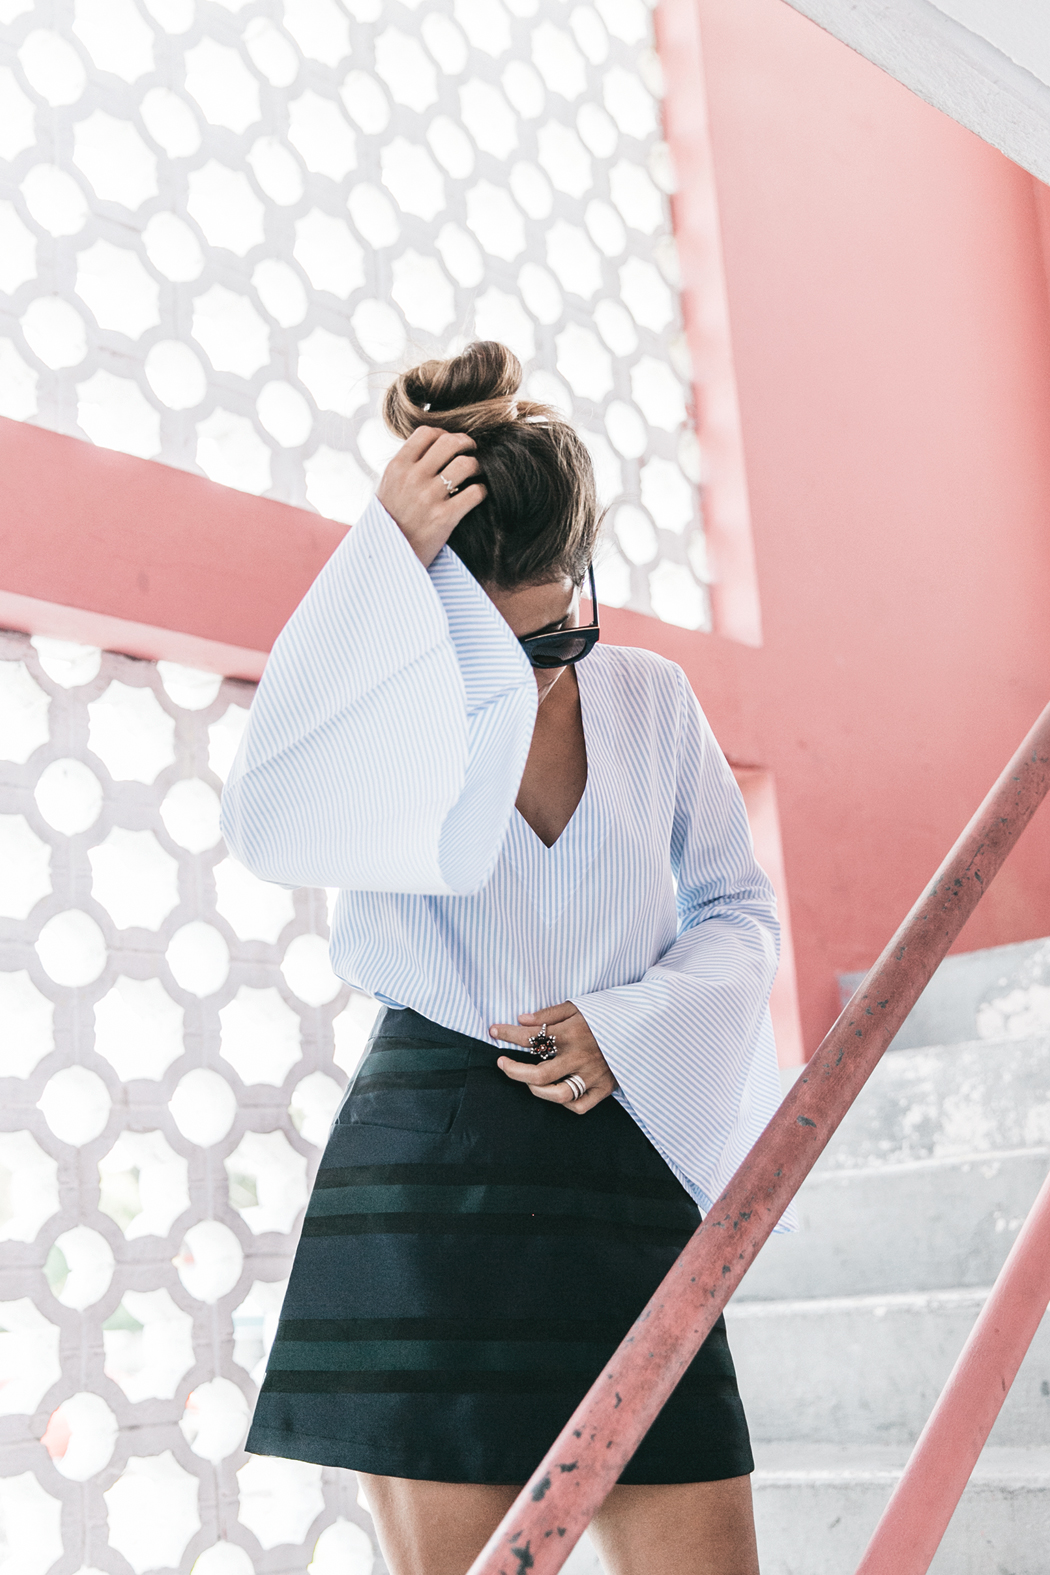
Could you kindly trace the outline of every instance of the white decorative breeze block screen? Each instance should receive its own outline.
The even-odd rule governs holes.
[[[375,408],[391,369],[476,336],[505,339],[526,363],[528,392],[570,412],[590,446],[612,522],[599,568],[601,598],[689,628],[708,628],[707,559],[697,500],[702,458],[688,418],[689,383],[668,202],[673,176],[660,122],[661,73],[644,0],[121,0],[0,0],[0,204],[0,413],[203,474],[232,487],[285,500],[349,522],[356,518],[390,447]]]
[[[660,128],[660,73],[643,0],[98,0],[0,0],[0,413],[353,521],[391,449],[376,407],[391,370],[477,335],[506,339],[526,363],[528,392],[571,413],[591,449],[612,521],[598,581],[601,598],[691,628],[708,627],[707,569],[668,201],[673,176]],[[313,1171],[341,1088],[359,1053],[375,1007],[337,982],[328,967],[326,894],[265,887],[224,855],[216,799],[252,694],[248,686],[39,639],[0,635],[0,1528],[1,1575],[136,1575],[176,1569],[202,1575],[366,1575],[383,1570],[348,1474],[243,1455],[243,1437]]]
[[[201,1575],[364,1575],[381,1570],[350,1473],[244,1454],[242,1445],[314,1171],[341,1091],[361,1051],[376,1005],[338,982],[328,965],[326,893],[267,886],[226,856],[218,831],[219,790],[244,725],[252,686],[51,641],[0,634],[0,1570],[5,1575],[136,1575],[174,1569]]]

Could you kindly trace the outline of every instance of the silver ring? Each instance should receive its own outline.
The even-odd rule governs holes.
[[[438,479],[442,481],[446,489],[448,496],[451,497],[456,492],[457,488],[456,484],[452,483],[443,473],[439,473]]]
[[[587,1093],[587,1086],[582,1078],[575,1074],[571,1074],[561,1081],[572,1089],[572,1098],[573,1102]]]

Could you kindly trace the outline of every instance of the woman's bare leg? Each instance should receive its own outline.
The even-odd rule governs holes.
[[[364,1496],[374,1520],[380,1545],[391,1575],[464,1575],[518,1494],[519,1487],[423,1481],[358,1473]]]
[[[745,1476],[722,1481],[679,1485],[619,1486],[614,1489],[591,1525],[591,1536],[608,1575],[759,1575],[752,1511],[750,1478]],[[419,1481],[358,1473],[391,1575],[464,1575],[517,1495],[518,1487]]]
[[[719,1481],[664,1485],[624,1485],[615,1487],[591,1524],[590,1533],[607,1575],[759,1575],[752,1507],[750,1476],[743,1476]]]

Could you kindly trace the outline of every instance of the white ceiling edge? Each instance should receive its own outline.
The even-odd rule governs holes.
[[[790,5],[902,83],[913,92],[972,131],[1044,182],[1050,183],[1050,87],[994,45],[926,0],[785,0]]]

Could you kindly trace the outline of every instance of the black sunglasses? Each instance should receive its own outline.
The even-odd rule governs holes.
[[[589,586],[592,605],[593,622],[589,625],[520,637],[520,643],[533,667],[547,669],[573,665],[590,653],[599,638],[600,632],[593,566],[589,568]]]

